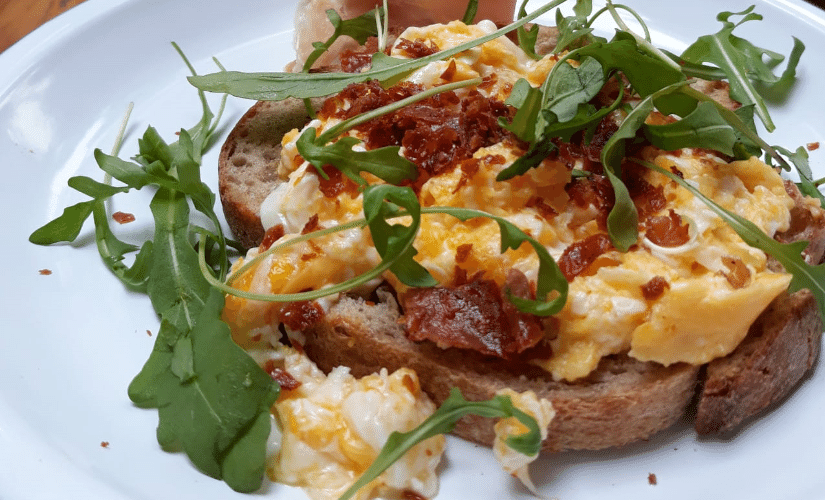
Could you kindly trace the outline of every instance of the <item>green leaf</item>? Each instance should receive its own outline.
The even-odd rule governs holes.
[[[592,0],[577,0],[573,9],[574,14],[568,17],[563,16],[560,9],[556,11],[556,25],[559,31],[558,39],[553,52],[557,54],[569,49],[578,47],[587,41],[594,40],[591,36],[593,30],[588,19],[592,11]]]
[[[508,123],[504,117],[499,117],[499,124],[504,128],[512,132],[520,139],[527,142],[534,142],[537,138],[537,124],[542,103],[543,95],[540,89],[532,87],[527,80],[522,78],[516,82],[506,103],[515,107],[517,111],[513,119],[512,123]]]
[[[709,102],[701,102],[692,113],[682,119],[666,125],[644,125],[643,129],[645,136],[653,145],[667,151],[672,151],[684,148],[697,147],[712,149],[730,155],[734,154],[734,146],[738,140],[737,132],[721,115],[715,106]]]
[[[40,245],[49,245],[60,242],[70,242],[75,240],[82,229],[84,223],[92,213],[94,204],[94,200],[77,203],[64,209],[62,214],[57,218],[47,223],[33,232],[29,237],[29,242]]]
[[[193,327],[211,287],[200,271],[198,256],[191,243],[189,233],[189,206],[184,194],[160,188],[151,201],[150,206],[155,222],[155,232],[153,248],[153,259],[148,287],[148,292],[154,308],[163,318],[169,320],[178,330],[187,331]]]
[[[125,193],[129,191],[130,187],[115,187],[108,184],[102,183],[85,176],[73,176],[68,181],[68,186],[92,198],[101,200],[115,195],[121,193]]]
[[[328,145],[318,144],[315,127],[309,127],[301,135],[296,142],[297,148],[302,157],[316,167],[321,175],[325,175],[322,169],[325,165],[333,165],[355,182],[362,185],[367,183],[359,173],[368,172],[392,184],[399,184],[405,180],[414,180],[418,173],[416,165],[402,156],[400,152],[400,147],[392,146],[366,151],[353,151],[353,146],[362,143],[358,138],[346,136]]]
[[[184,370],[185,377],[174,376],[168,371],[160,377],[157,396],[160,418],[158,434],[165,444],[179,443],[196,466],[210,476],[224,479],[234,490],[248,492],[257,490],[262,483],[266,440],[261,423],[268,420],[269,409],[277,397],[277,385],[232,339],[229,327],[219,319],[224,303],[222,292],[212,289],[206,302],[190,333],[179,338],[173,347],[172,364]],[[238,469],[253,464],[252,473]]]
[[[763,19],[760,15],[753,13],[754,5],[738,13],[722,12],[716,18],[723,23],[723,28],[717,34],[702,36],[680,55],[683,60],[693,64],[708,62],[715,64],[725,73],[730,84],[730,93],[732,98],[744,104],[753,104],[758,115],[769,132],[775,128],[764,100],[755,87],[754,81],[780,93],[786,90],[795,78],[795,70],[804,49],[804,44],[794,37],[794,45],[785,70],[781,76],[774,75],[773,67],[785,58],[779,54],[757,47],[748,41],[733,35],[733,30],[743,23]],[[730,21],[732,16],[742,16],[738,24]]]
[[[508,396],[497,396],[487,401],[474,402],[466,400],[457,388],[453,388],[449,396],[442,404],[437,411],[415,429],[405,433],[393,432],[388,439],[377,458],[355,483],[341,496],[339,500],[346,500],[353,497],[360,489],[375,479],[414,446],[432,437],[451,432],[459,420],[466,415],[475,415],[491,418],[506,418],[515,417],[528,428],[528,432],[518,436],[511,436],[507,441],[508,446],[527,456],[534,456],[539,453],[541,442],[541,432],[534,418],[515,407]]]
[[[421,207],[415,194],[411,188],[388,185],[376,185],[367,187],[364,193],[363,207],[375,248],[384,261],[395,259],[390,269],[402,283],[414,287],[434,286],[438,284],[428,271],[413,259],[417,252],[413,245],[420,226]],[[386,221],[399,214],[399,207],[403,207],[412,219],[412,223],[408,225],[400,224],[391,224]]]
[[[601,64],[595,58],[585,56],[577,67],[567,64],[560,64],[546,84],[546,110],[553,113],[557,118],[558,122],[566,122],[572,120],[577,114],[580,104],[586,103],[595,97],[603,87],[605,83],[605,72]]]

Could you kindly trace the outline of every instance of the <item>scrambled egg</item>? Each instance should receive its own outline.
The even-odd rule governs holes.
[[[555,318],[551,358],[535,361],[559,380],[576,380],[589,374],[604,356],[625,351],[637,359],[669,364],[679,362],[701,364],[731,352],[744,337],[755,318],[790,283],[790,275],[769,271],[765,254],[745,244],[736,233],[700,200],[665,177],[650,171],[644,177],[651,185],[663,187],[668,206],[658,215],[667,215],[670,208],[691,225],[690,242],[673,248],[663,248],[644,238],[626,254],[611,250],[570,283],[568,303]],[[502,142],[475,152],[482,165],[470,178],[463,178],[460,168],[429,178],[419,191],[422,206],[446,205],[480,209],[508,219],[544,245],[556,260],[569,245],[599,232],[592,208],[578,208],[564,191],[572,176],[562,163],[548,160],[525,174],[503,182],[495,181],[497,174],[511,164],[521,152],[513,144]],[[771,236],[789,227],[791,201],[777,172],[756,159],[726,163],[714,155],[700,151],[665,153],[650,148],[645,158],[663,168],[677,167],[685,179],[726,209],[747,218]],[[327,286],[365,272],[381,262],[367,231],[351,230],[291,247],[268,258],[235,284],[240,288],[266,293],[283,293]],[[473,245],[461,266],[485,271],[485,277],[503,283],[507,269],[519,269],[534,283],[537,277],[537,259],[528,245],[500,255],[498,226],[493,221],[476,219],[464,222],[445,215],[426,215],[416,245],[419,261],[443,284],[452,283],[458,249]],[[295,130],[284,138],[280,172],[283,182],[262,206],[261,215],[266,227],[283,224],[288,239],[299,234],[311,215],[318,214],[321,228],[361,218],[361,197],[344,194],[331,202],[320,193],[314,168],[301,161],[294,143],[300,132]],[[455,57],[454,81],[496,73],[496,85],[479,91],[505,99],[513,83],[523,77],[538,86],[556,61],[552,56],[534,62],[507,38],[499,38]],[[229,297],[225,315],[243,345],[277,316],[280,306]],[[430,39],[443,50],[492,31],[493,25],[466,26],[456,22],[409,30],[401,37]],[[417,70],[409,79],[425,86],[441,85],[447,62],[438,62]],[[664,278],[668,285],[657,298],[645,298],[641,287],[656,277]],[[537,193],[559,214],[549,220],[526,202]],[[742,268],[748,279],[737,287],[730,283],[731,262]],[[322,131],[335,123],[317,120],[310,124]],[[402,293],[405,287],[388,274],[386,278]],[[501,155],[505,162],[485,161],[491,155]]]
[[[271,480],[302,488],[312,500],[333,500],[339,498],[373,462],[393,431],[406,432],[416,427],[434,412],[435,406],[421,390],[415,372],[404,368],[389,375],[386,371],[356,380],[345,367],[340,367],[325,375],[304,355],[290,348],[281,346],[271,350],[251,352],[263,364],[267,361],[291,375],[301,385],[292,390],[284,389],[273,409],[276,426],[270,437],[270,450],[267,471]],[[408,491],[430,499],[436,495],[438,488],[436,471],[445,447],[445,437],[440,435],[418,444],[371,483],[360,490],[354,498],[364,499],[376,497],[396,498]]]

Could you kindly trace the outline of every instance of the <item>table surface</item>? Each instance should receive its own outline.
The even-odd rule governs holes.
[[[83,2],[85,0],[3,0],[0,4],[0,53],[4,50],[42,24],[63,12]],[[825,9],[825,0],[807,0],[813,4]]]

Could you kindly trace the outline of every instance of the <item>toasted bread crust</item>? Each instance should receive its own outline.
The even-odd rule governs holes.
[[[792,295],[784,294],[775,300],[755,322],[746,338],[733,353],[708,364],[695,422],[696,431],[701,434],[713,434],[731,431],[748,418],[758,414],[770,405],[786,397],[812,367],[819,353],[823,327],[816,300],[810,291],[802,290]]]
[[[626,356],[606,357],[592,376],[574,383],[558,382],[539,367],[508,362],[469,351],[440,348],[429,342],[415,343],[405,337],[398,307],[389,294],[384,294],[382,300],[376,303],[353,297],[345,297],[331,309],[324,320],[305,333],[303,348],[322,370],[328,371],[339,365],[349,366],[355,376],[364,376],[385,367],[391,371],[405,366],[416,371],[422,387],[438,405],[444,401],[454,386],[469,400],[485,400],[494,396],[497,390],[508,388],[521,392],[529,390],[552,401],[556,413],[543,446],[543,450],[554,451],[609,448],[644,439],[672,425],[683,416],[685,408],[694,396],[699,367],[683,364],[666,367],[653,363],[636,361]],[[494,438],[493,419],[470,416],[461,420],[454,430],[455,435],[489,446]]]
[[[226,219],[236,239],[247,249],[259,245],[264,235],[259,210],[260,205],[278,183],[278,166],[280,159],[282,137],[290,130],[303,127],[309,120],[303,100],[292,98],[277,102],[259,101],[244,114],[228,136],[220,151],[218,168],[220,197]],[[313,100],[313,105],[320,106],[320,100]]]

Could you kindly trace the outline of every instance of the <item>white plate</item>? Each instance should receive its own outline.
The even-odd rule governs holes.
[[[188,72],[169,43],[176,40],[202,74],[216,69],[210,58],[216,55],[227,68],[242,71],[278,70],[291,56],[291,21],[294,4],[258,0],[193,2],[181,0],[91,0],[52,21],[0,55],[0,158],[3,164],[2,203],[4,243],[0,250],[6,271],[0,340],[0,497],[4,500],[71,498],[96,499],[208,499],[249,498],[196,471],[183,454],[161,452],[155,439],[156,411],[134,408],[125,389],[150,352],[158,325],[146,297],[128,293],[102,267],[87,226],[77,244],[43,248],[27,243],[29,233],[82,198],[66,186],[67,178],[78,173],[101,178],[91,157],[94,148],[110,149],[127,103],[136,102],[122,156],[134,154],[137,136],[151,123],[168,139],[178,128],[191,126],[200,115],[196,95],[184,78]],[[535,464],[532,475],[545,496],[568,500],[600,498],[626,499],[681,498],[815,499],[825,496],[823,412],[825,373],[821,366],[788,400],[728,440],[697,439],[687,423],[627,449],[590,453],[571,453],[549,457]],[[800,81],[790,101],[773,109],[778,129],[768,141],[791,148],[818,141],[824,146],[811,154],[813,168],[825,176],[825,102],[821,91],[825,73],[821,49],[825,44],[825,13],[797,0],[771,0],[757,3],[766,21],[744,25],[742,34],[764,46],[788,53],[793,33],[808,46],[798,73]],[[442,472],[441,499],[530,497],[518,484],[499,470],[488,450],[453,439]],[[720,28],[714,17],[719,10],[741,11],[752,2],[633,0],[661,45],[677,51],[698,36]],[[148,217],[145,195],[116,200],[114,209],[137,214],[138,222],[117,229],[123,234],[140,231]],[[258,496],[304,499],[302,492],[271,484]],[[225,123],[229,127],[250,104],[240,100],[230,100]],[[215,186],[216,152],[206,157],[205,180]],[[658,485],[647,483],[650,472],[656,474]]]

